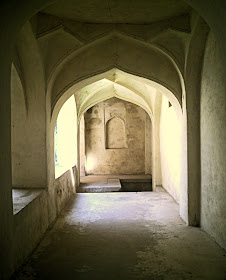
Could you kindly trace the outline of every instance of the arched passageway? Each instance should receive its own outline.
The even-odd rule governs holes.
[[[114,97],[101,102],[100,102],[93,106],[84,113],[85,126],[84,129],[85,138],[85,173],[87,175],[91,174],[96,175],[138,175],[147,174],[151,175],[152,162],[152,146],[151,148],[152,138],[151,121],[149,115],[140,107],[130,102]],[[79,145],[84,145],[81,141]],[[139,132],[136,128],[139,127]]]
[[[106,174],[110,175],[121,174],[152,174],[152,189],[155,190],[156,186],[162,185],[164,180],[164,186],[180,204],[181,209],[186,209],[183,199],[186,197],[186,189],[181,187],[186,185],[186,178],[184,176],[186,152],[183,135],[186,134],[184,121],[181,106],[173,94],[166,88],[150,80],[132,75],[117,69],[113,69],[98,75],[84,80],[80,83],[72,85],[77,106],[78,122],[78,132],[82,134],[77,136],[81,143],[78,146],[78,158],[80,157],[78,168],[78,176],[88,174]],[[144,109],[151,120],[150,126],[146,121],[144,131],[148,134],[149,140],[145,136],[141,137],[144,145],[144,160],[139,165],[139,155],[136,162],[134,159],[136,149],[131,146],[134,155],[131,159],[134,163],[125,165],[126,155],[123,156],[124,160],[125,170],[122,169],[114,170],[116,158],[111,157],[111,150],[106,149],[106,124],[113,116],[118,116],[125,121],[126,109],[120,108],[119,104],[116,109],[105,108],[105,104],[100,108],[93,109],[93,114],[85,113],[86,111],[91,112],[91,108],[97,104],[101,104],[110,98],[117,98],[122,101],[128,101],[139,106]],[[70,87],[57,102],[52,114],[52,124],[54,124],[57,113],[65,99],[72,90]],[[84,113],[87,114],[86,123],[89,132],[87,134],[92,141],[86,144],[84,131],[85,127],[83,122],[83,132],[79,127],[80,121]],[[139,125],[136,121],[138,116],[131,111],[131,119],[136,130]],[[89,150],[92,143],[99,147],[98,151],[92,152]],[[129,153],[128,146],[120,153]],[[169,109],[165,104],[166,102],[174,105]],[[140,135],[135,131],[134,137],[138,139]],[[96,169],[93,167],[96,163],[100,167]],[[163,122],[168,119],[168,125]],[[85,149],[87,144],[89,152]],[[99,132],[94,132],[96,128]],[[100,166],[100,161],[104,164]],[[109,164],[113,168],[108,168]],[[119,165],[123,163],[120,160]],[[128,169],[130,165],[132,169]]]
[[[1,3],[2,25],[0,36],[2,42],[0,51],[1,61],[0,73],[2,98],[0,105],[2,135],[1,140],[1,155],[2,185],[0,199],[3,210],[0,214],[0,222],[4,230],[0,230],[1,249],[1,273],[5,279],[17,268],[35,246],[48,227],[55,219],[67,200],[74,192],[70,173],[66,172],[64,176],[56,180],[54,174],[54,129],[57,115],[61,107],[70,96],[81,89],[105,78],[107,72],[114,68],[136,76],[136,81],[148,80],[154,82],[160,92],[165,93],[175,109],[168,90],[181,106],[183,155],[181,193],[179,197],[181,217],[190,225],[200,225],[225,249],[224,191],[225,187],[224,149],[225,137],[225,84],[223,79],[225,56],[225,6],[221,0],[213,6],[211,1],[186,1],[191,7],[180,1],[174,7],[170,0],[158,1],[157,6],[153,7],[152,2],[140,1],[135,8],[126,2],[125,5],[110,3],[108,7],[101,0],[98,10],[87,2],[72,2],[82,10],[79,18],[69,1],[59,8],[60,2],[34,0],[28,4],[23,1],[13,3],[9,1]],[[13,215],[12,186],[40,189],[41,195],[17,215]],[[155,132],[155,149],[161,149],[161,142]],[[16,104],[11,104],[10,95],[10,78],[13,82],[11,95]],[[160,116],[154,114],[158,111],[152,111],[153,119],[160,121]],[[162,100],[156,99],[154,105],[162,107]],[[155,185],[160,178],[160,174],[155,172]],[[74,13],[75,18],[68,18],[67,11]],[[167,118],[165,114],[162,125],[166,126]],[[100,17],[94,17],[95,13],[103,11]],[[11,74],[12,61],[15,67]],[[77,167],[74,167],[74,174],[77,174]],[[115,77],[109,76],[115,83]],[[11,127],[11,118],[15,127]],[[155,165],[156,171],[161,169]],[[173,117],[170,111],[168,117]],[[155,9],[156,13],[150,14]]]

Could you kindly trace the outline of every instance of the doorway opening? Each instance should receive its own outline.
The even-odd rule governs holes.
[[[75,99],[73,94],[64,104],[61,109],[58,115],[56,122],[54,133],[54,144],[55,152],[54,150],[55,160],[55,178],[59,177],[65,172],[73,167],[77,162],[77,117]]]
[[[152,162],[152,137],[151,120],[146,111],[136,104],[114,97],[98,103],[93,106],[86,111],[81,119],[80,128],[80,186],[77,192],[96,192],[119,191],[133,191],[152,190],[151,174]]]

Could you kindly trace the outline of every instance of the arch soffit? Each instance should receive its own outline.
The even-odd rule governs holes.
[[[38,39],[41,39],[58,31],[62,31],[74,38],[75,41],[81,45],[79,47],[77,46],[62,56],[60,60],[56,62],[55,66],[53,68],[50,73],[50,77],[48,79],[47,83],[49,84],[52,78],[53,79],[58,74],[62,66],[63,65],[75,55],[81,51],[82,49],[94,44],[106,37],[115,36],[127,38],[131,40],[137,41],[141,44],[145,45],[150,48],[152,47],[158,51],[162,52],[167,58],[171,60],[177,69],[180,73],[183,73],[183,65],[181,65],[177,59],[174,54],[165,48],[164,49],[161,45],[157,44],[151,40],[145,40],[144,38],[135,36],[131,33],[112,28],[106,32],[99,35],[91,40],[86,42],[80,38],[79,38],[74,34],[67,30],[67,28],[61,25],[59,26],[51,29],[41,35],[38,36]],[[176,30],[168,28],[161,32],[161,34],[165,33],[169,30]],[[190,33],[184,33],[187,35]]]
[[[11,66],[11,83],[12,83],[14,78],[16,78],[19,83],[21,91],[22,91],[23,95],[24,109],[25,107],[26,116],[28,116],[28,109],[27,102],[26,91],[23,78],[22,78],[21,74],[18,70],[18,68],[16,64],[12,63]],[[13,71],[15,73],[16,77],[14,77],[13,73],[12,75]],[[12,90],[12,86],[11,84],[11,88]]]
[[[113,97],[115,97],[121,100],[133,103],[133,104],[137,105],[143,109],[145,111],[146,111],[152,121],[153,121],[153,116],[150,110],[141,103],[138,102],[122,96],[118,95],[116,95],[112,94],[112,95],[101,98],[98,100],[93,101],[95,102],[90,102],[88,106],[83,110],[81,112],[78,118],[78,123],[79,123],[84,113],[89,109],[95,105],[103,101],[105,101]]]
[[[222,29],[218,27],[224,25],[225,19],[222,12],[219,16],[219,10],[222,10],[222,1],[219,1],[212,10],[212,1],[210,0],[203,2],[198,2],[194,0],[183,0],[202,17],[204,18],[207,23],[211,28],[214,32],[219,40],[219,43],[221,47],[225,45],[225,33],[222,40]],[[58,1],[56,0],[46,0],[44,1],[38,0],[34,3],[29,4],[27,6],[25,2],[19,3],[23,8],[23,15],[16,13],[14,14],[16,19],[14,21],[15,24],[10,24],[10,31],[13,30],[12,34],[13,38],[15,38],[22,27],[26,21],[36,13],[47,7],[52,4]],[[11,44],[14,44],[14,39],[13,39]],[[6,10],[8,11],[8,6],[6,6]],[[17,11],[16,6],[14,11]]]
[[[32,110],[32,108],[37,106],[37,100],[44,102],[45,98],[45,88],[44,73],[44,69],[36,40],[30,22],[27,22],[20,31],[18,35],[16,43],[15,42],[17,57],[17,63],[21,71],[18,72],[18,74],[21,74],[21,80],[24,90],[24,97],[26,106],[27,116]],[[31,89],[34,89],[30,95]],[[32,61],[30,60],[32,56]],[[35,76],[35,79],[32,78]]]
[[[52,109],[51,118],[51,122],[55,127],[55,122],[57,118],[57,116],[61,108],[68,98],[73,94],[85,87],[102,79],[107,78],[108,78],[114,75],[116,71],[125,76],[126,77],[130,77],[136,80],[152,87],[156,89],[159,95],[161,93],[163,94],[167,97],[174,107],[177,113],[181,114],[182,110],[181,111],[181,106],[178,100],[174,94],[164,86],[146,78],[137,76],[123,71],[115,68],[114,68],[105,72],[92,76],[89,77],[79,82],[74,84],[64,92],[64,94],[60,96],[61,97],[57,100]],[[115,96],[120,99],[131,102],[132,101],[123,97]],[[137,104],[133,102],[131,103],[133,103],[143,108],[147,113],[147,108],[145,109],[142,104]],[[89,105],[90,106],[85,109],[87,110],[94,105],[95,105],[95,101],[94,103]],[[152,119],[152,112],[150,111],[151,113],[148,113],[151,119]],[[106,99],[108,99],[114,96],[110,95],[112,96],[106,97]],[[79,122],[82,115],[83,114],[81,114],[78,120]],[[96,103],[103,101],[105,100],[100,100]],[[76,105],[77,107],[77,102]]]
[[[184,0],[187,4],[197,12],[204,18],[210,26],[214,25],[214,20],[212,19],[218,19],[216,23],[217,24],[223,20],[223,18],[219,17],[216,16],[218,15],[216,12],[220,6],[221,6],[222,2],[216,3],[216,6],[214,10],[209,8],[212,4],[211,0],[203,2],[198,2],[195,0]],[[24,9],[23,16],[19,17],[17,22],[15,22],[16,26],[17,26],[16,31],[19,30],[22,26],[31,16],[52,4],[56,3],[58,1],[56,0],[44,0],[46,1],[40,0],[35,1],[37,2],[32,3],[29,5],[25,5],[26,9]],[[25,1],[24,4],[26,4]],[[216,17],[213,16],[215,15]]]
[[[152,104],[151,102],[147,100],[146,95],[152,93],[146,92],[141,92],[135,91],[129,87],[125,84],[119,84],[108,79],[108,83],[107,83],[93,91],[92,90],[80,104],[77,103],[78,107],[78,115],[80,115],[80,111],[84,111],[87,106],[89,106],[89,102],[93,102],[91,101],[90,101],[94,95],[109,96],[113,97],[113,96],[117,97],[120,96],[125,98],[129,101],[133,103],[134,102],[136,102],[141,105],[142,104],[149,111],[151,115],[153,115],[153,111]],[[111,92],[114,94],[109,94],[109,92]]]
[[[149,104],[146,103],[142,98],[132,91],[126,88],[125,89],[129,95],[125,95],[122,88],[121,87],[116,91],[109,91],[109,88],[106,88],[106,92],[101,94],[98,94],[98,92],[96,92],[96,96],[94,95],[89,98],[84,102],[82,107],[81,108],[78,113],[78,120],[79,122],[81,118],[84,113],[90,108],[98,103],[109,99],[110,98],[115,97],[122,100],[127,101],[139,106],[140,107],[145,110],[153,122],[153,114],[152,109]]]
[[[47,90],[48,93],[51,97],[52,108],[62,94],[70,88],[76,83],[91,76],[93,76],[101,72],[104,72],[114,67],[136,75],[141,76],[154,81],[162,85],[175,94],[180,104],[182,104],[183,87],[183,77],[174,59],[161,49],[156,46],[145,43],[133,38],[129,38],[129,46],[133,45],[133,52],[129,54],[126,53],[126,41],[128,44],[128,38],[124,36],[119,36],[112,33],[112,34],[106,36],[80,48],[80,49],[67,56],[58,66],[55,70],[49,82]],[[113,35],[122,40],[122,52],[124,52],[124,59],[122,54],[118,55],[112,47],[112,43],[110,44]],[[139,56],[143,53],[145,53],[136,66],[135,64],[130,62],[136,57],[138,62]],[[81,73],[81,69],[84,65],[84,63],[88,63],[85,68],[85,72]],[[117,62],[121,56],[121,62]],[[99,50],[102,46],[103,52]],[[93,74],[89,75],[91,71]],[[131,55],[133,59],[130,59]]]

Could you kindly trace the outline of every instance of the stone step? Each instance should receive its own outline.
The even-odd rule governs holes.
[[[107,184],[95,185],[85,185],[84,187],[82,183],[77,190],[77,193],[96,193],[113,192],[117,192],[121,190],[121,184],[119,179],[115,179],[108,178],[107,180]]]

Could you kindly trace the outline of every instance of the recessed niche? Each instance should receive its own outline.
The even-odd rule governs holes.
[[[126,142],[125,127],[125,123],[123,119],[116,117],[114,117],[107,121],[106,126],[105,132],[106,134],[106,149],[121,149],[126,148]]]

